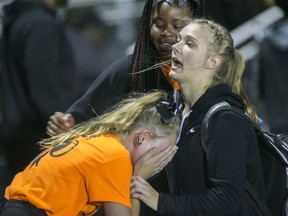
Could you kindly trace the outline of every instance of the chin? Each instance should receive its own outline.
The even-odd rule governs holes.
[[[169,77],[175,80],[175,81],[179,81],[177,79],[177,72],[176,72],[173,70],[172,69],[169,73]]]

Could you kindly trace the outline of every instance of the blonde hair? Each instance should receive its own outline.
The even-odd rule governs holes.
[[[161,137],[179,133],[179,119],[175,117],[169,124],[163,124],[162,117],[156,108],[156,104],[161,100],[167,100],[167,93],[160,90],[155,90],[148,93],[134,93],[111,108],[109,112],[78,125],[71,130],[57,135],[41,141],[39,143],[42,148],[49,148],[68,141],[77,136],[91,137],[103,134],[111,134],[115,135],[120,134],[127,134],[139,128],[145,128],[151,131],[152,138]]]
[[[224,27],[210,20],[204,19],[194,19],[191,23],[197,23],[203,26],[205,30],[209,33],[208,38],[209,43],[208,50],[211,54],[215,54],[221,57],[221,63],[216,72],[213,78],[212,86],[222,83],[228,84],[231,88],[233,93],[235,93],[241,96],[245,104],[247,110],[246,111],[256,123],[258,123],[258,119],[257,115],[244,90],[242,86],[242,80],[241,80],[245,67],[245,61],[241,53],[237,51],[234,47],[233,40],[228,30]]]

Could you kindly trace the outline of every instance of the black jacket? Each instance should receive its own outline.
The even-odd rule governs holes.
[[[47,122],[52,114],[56,111],[65,111],[71,103],[77,99],[76,88],[77,83],[75,79],[74,64],[74,58],[69,44],[68,44],[62,24],[56,18],[56,11],[52,10],[39,0],[16,0],[5,8],[4,27],[3,37],[1,42],[4,48],[1,50],[3,61],[3,71],[1,71],[1,85],[0,83],[2,121],[0,124],[0,143],[8,146],[8,157],[14,157],[11,163],[18,161],[24,167],[35,156],[32,152],[35,144],[40,138],[45,136]]]
[[[72,114],[75,119],[77,123],[83,122],[103,113],[106,109],[115,104],[127,94],[132,91],[131,77],[132,69],[132,54],[116,61],[107,67],[94,82],[89,88],[86,93],[69,108],[66,112]],[[171,87],[167,80],[160,70],[152,70],[144,73],[154,73],[160,76],[158,86],[158,88],[168,91],[172,91]],[[146,90],[147,91],[154,89],[156,89],[156,84],[151,84],[151,88]]]
[[[228,86],[223,83],[208,90],[195,104],[191,109],[191,113],[185,118],[183,118],[183,125],[181,130],[180,139],[177,144],[179,148],[177,153],[170,164],[166,167],[170,188],[172,195],[160,193],[158,204],[158,212],[162,215],[175,215],[182,216],[186,215],[197,216],[203,215],[215,216],[213,215],[226,216],[230,215],[237,216],[249,216],[254,215],[254,211],[248,206],[244,191],[244,183],[246,179],[252,184],[260,195],[264,197],[264,187],[260,157],[259,155],[256,135],[252,127],[244,120],[230,113],[220,112],[216,113],[211,122],[209,129],[209,135],[207,145],[207,153],[205,154],[202,147],[200,133],[201,123],[206,113],[211,106],[222,101],[226,101],[231,104],[235,105],[244,111],[242,101],[239,96],[233,94]]]

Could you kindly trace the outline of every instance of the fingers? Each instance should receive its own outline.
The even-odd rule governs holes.
[[[131,198],[134,199],[138,199],[142,201],[151,208],[155,210],[157,210],[157,208],[159,193],[152,188],[148,182],[141,177],[139,176],[133,176],[131,182],[130,188]]]
[[[172,159],[177,152],[178,148],[177,146],[169,146],[162,151],[158,153],[153,155],[153,159],[158,167],[158,170],[156,171],[160,172]]]
[[[155,148],[151,149],[136,161],[133,166],[134,166],[134,170],[133,171],[134,175],[139,175],[143,177],[145,179],[147,179],[159,172],[170,162],[177,151],[178,147],[174,145],[175,146],[170,146],[166,148],[159,152],[159,149]]]
[[[159,167],[160,171],[169,163],[177,152],[178,148],[177,146],[172,146],[168,148],[161,152],[160,152],[162,157],[158,158],[156,158],[159,164],[160,164]],[[165,153],[164,155],[162,154]]]
[[[70,114],[66,114],[59,112],[55,112],[53,116],[50,117],[47,126],[47,133],[52,136],[56,135],[65,131],[69,129],[74,126],[74,119],[72,115]]]

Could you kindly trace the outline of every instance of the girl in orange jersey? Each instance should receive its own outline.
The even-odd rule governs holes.
[[[16,175],[10,186],[6,188],[5,196],[7,200],[1,211],[1,216],[25,216],[46,215],[61,216],[94,215],[100,207],[104,207],[105,215],[121,216],[132,215],[130,200],[130,194],[129,190],[133,164],[148,151],[152,149],[156,153],[161,152],[163,159],[158,161],[154,164],[155,170],[160,170],[169,162],[176,152],[176,139],[179,128],[179,119],[175,117],[170,118],[168,122],[164,123],[162,115],[158,112],[159,105],[163,106],[162,100],[166,99],[167,95],[161,90],[148,93],[124,99],[109,112],[77,126],[71,130],[40,142],[44,150],[21,172]],[[133,211],[133,215],[139,215],[139,209],[135,207]],[[144,175],[149,177],[154,173]]]

